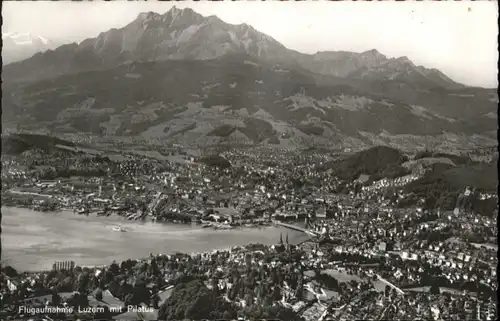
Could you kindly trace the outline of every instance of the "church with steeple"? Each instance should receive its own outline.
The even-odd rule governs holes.
[[[275,249],[281,251],[285,251],[290,252],[291,250],[291,246],[289,243],[288,233],[286,234],[285,239],[285,244],[283,241],[283,233],[280,233],[280,238],[279,243],[276,247],[275,245]]]

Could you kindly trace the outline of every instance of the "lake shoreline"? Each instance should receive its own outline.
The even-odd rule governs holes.
[[[131,219],[125,215],[121,215],[115,212],[111,211],[106,215],[99,215],[103,211],[100,209],[92,209],[85,213],[79,213],[75,208],[69,207],[63,207],[59,208],[55,211],[48,211],[38,210],[32,206],[22,205],[10,205],[2,205],[2,208],[21,209],[30,210],[39,213],[51,213],[58,214],[56,213],[66,212],[79,215],[82,217],[93,217],[97,218],[108,217],[115,217],[120,218],[124,221],[149,222],[164,224],[176,224],[189,226],[194,224],[200,225],[199,221],[181,222],[171,219],[160,220],[148,215],[138,218]],[[217,229],[227,229],[256,228],[256,229],[268,227],[274,225],[270,222],[263,223],[254,223],[239,225],[227,225],[215,222],[210,222],[211,226],[208,228]]]
[[[2,206],[3,221],[2,228],[2,264],[9,265],[20,271],[31,271],[50,270],[54,262],[71,260],[80,266],[102,266],[111,264],[113,261],[120,262],[124,260],[141,258],[150,253],[160,253],[169,254],[178,252],[187,253],[200,253],[231,248],[233,246],[242,246],[252,243],[261,243],[267,245],[278,244],[280,234],[289,234],[290,243],[299,243],[309,238],[307,234],[274,226],[255,228],[240,227],[229,230],[204,228],[200,225],[178,224],[158,222],[128,221],[119,216],[99,217],[93,215],[89,217],[72,213],[71,211],[63,211],[54,213],[33,211],[29,209]],[[122,225],[128,232],[114,232],[111,227]]]

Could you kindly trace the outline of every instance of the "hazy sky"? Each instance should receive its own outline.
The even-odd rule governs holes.
[[[52,39],[77,42],[114,27],[119,28],[134,20],[140,12],[153,11],[163,14],[175,5],[179,8],[190,7],[204,16],[215,15],[227,22],[235,24],[246,23],[276,39],[288,48],[307,53],[314,53],[318,51],[341,50],[360,52],[374,48],[389,57],[408,56],[415,64],[439,69],[452,78],[465,84],[492,87],[497,87],[497,62],[498,58],[497,39],[498,30],[497,19],[497,1],[461,2],[450,1],[444,2],[328,2],[324,1],[282,2],[239,1],[235,2],[159,2],[155,1],[139,2],[115,1],[111,2],[27,1],[4,1],[2,6],[3,32],[29,32]]]

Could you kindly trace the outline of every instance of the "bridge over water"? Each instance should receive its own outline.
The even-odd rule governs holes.
[[[312,236],[320,236],[320,233],[319,233],[315,231],[304,228],[294,225],[285,223],[275,220],[272,222],[276,225],[299,231],[306,233]]]

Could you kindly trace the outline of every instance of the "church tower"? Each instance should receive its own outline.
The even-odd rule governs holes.
[[[103,182],[102,177],[99,181],[98,192],[98,197],[101,198],[102,196],[102,188]]]

